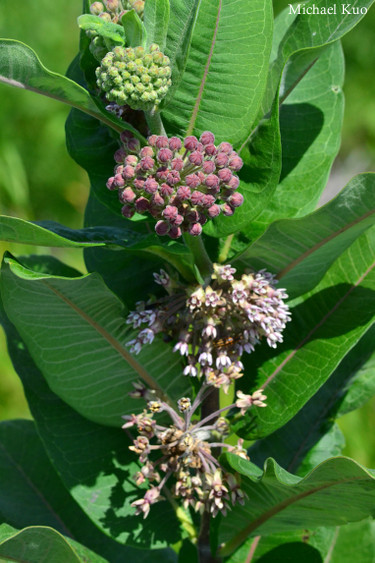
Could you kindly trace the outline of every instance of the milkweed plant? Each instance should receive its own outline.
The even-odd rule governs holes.
[[[325,206],[319,202],[340,143],[343,108],[344,59],[339,40],[365,16],[373,0],[344,4],[326,0],[290,5],[274,20],[271,0],[84,0],[78,53],[64,77],[47,69],[28,45],[9,39],[0,40],[0,78],[3,83],[42,94],[73,106],[66,123],[67,148],[72,158],[87,171],[91,185],[82,229],[73,230],[51,221],[33,222],[2,215],[0,229],[2,240],[39,246],[83,249],[87,273],[81,273],[48,255],[14,256],[6,251],[1,270],[1,316],[11,359],[22,381],[34,421],[5,421],[1,425],[0,557],[14,561],[99,562],[183,562],[328,561],[373,561],[360,551],[372,543],[375,496],[375,472],[340,454],[345,442],[335,419],[365,403],[375,392],[373,361],[375,294],[375,177],[370,173],[357,175]]]

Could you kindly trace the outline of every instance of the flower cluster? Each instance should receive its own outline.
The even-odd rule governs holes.
[[[216,147],[214,134],[204,131],[199,140],[193,136],[186,137],[183,142],[179,138],[153,135],[148,138],[148,145],[139,150],[126,131],[122,136],[123,147],[116,152],[115,159],[118,164],[115,169],[115,175],[108,180],[107,187],[111,190],[119,189],[119,199],[123,203],[122,212],[124,216],[130,218],[136,213],[150,213],[157,221],[155,228],[157,234],[177,238],[185,231],[196,237],[201,234],[203,225],[210,219],[222,214],[229,216],[243,203],[243,196],[236,191],[239,185],[239,179],[236,173],[244,166],[242,161],[229,142],[223,142]]]
[[[155,275],[156,282],[165,287],[170,293],[169,297],[154,303],[138,302],[136,311],[130,313],[127,319],[127,323],[140,330],[136,338],[130,341],[131,352],[138,353],[144,344],[151,343],[157,333],[162,332],[177,341],[173,349],[188,359],[184,374],[192,376],[204,376],[207,383],[216,387],[222,387],[226,393],[231,383],[242,376],[243,366],[240,359],[244,352],[251,353],[264,337],[269,346],[274,348],[283,340],[282,333],[290,317],[289,307],[283,301],[288,297],[284,289],[276,289],[276,281],[272,274],[262,271],[242,275],[240,281],[233,278],[236,270],[229,265],[214,264],[214,271],[210,285],[191,289],[174,288],[165,271]]]
[[[170,59],[161,52],[158,45],[152,44],[147,51],[141,46],[133,48],[116,46],[102,58],[100,66],[96,69],[97,83],[98,87],[105,92],[106,97],[109,102],[114,102],[119,106],[127,105],[134,109],[150,110],[159,105],[161,101],[166,94],[171,83]]]
[[[212,448],[226,448],[230,452],[248,459],[246,451],[243,447],[243,440],[238,440],[237,446],[230,446],[222,441],[228,430],[228,424],[223,417],[217,418],[221,413],[232,408],[241,408],[241,412],[252,406],[266,406],[262,401],[266,399],[261,390],[249,395],[242,394],[234,404],[214,412],[201,421],[192,421],[192,416],[210,391],[209,386],[204,382],[192,405],[189,398],[183,397],[178,402],[178,412],[140,384],[135,385],[136,391],[130,394],[134,397],[142,397],[147,401],[147,408],[141,414],[124,416],[127,422],[122,426],[126,430],[135,427],[139,433],[130,449],[137,454],[142,465],[141,469],[134,477],[138,486],[147,481],[153,485],[146,492],[143,498],[134,501],[132,505],[136,510],[136,514],[143,514],[144,519],[148,514],[151,505],[161,500],[161,490],[168,479],[173,475],[175,479],[173,495],[183,499],[184,508],[191,507],[197,511],[209,511],[214,517],[221,511],[224,515],[231,505],[244,502],[244,495],[239,486],[236,476],[223,469],[213,454]],[[172,424],[168,426],[162,426],[155,421],[154,415],[163,411],[169,414]],[[162,455],[155,460],[155,451]]]
[[[104,0],[102,1],[96,1],[91,4],[90,9],[91,14],[98,16],[107,22],[118,23],[126,12],[133,9],[142,19],[143,15],[145,0]]]

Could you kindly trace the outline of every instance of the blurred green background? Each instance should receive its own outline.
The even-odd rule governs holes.
[[[87,175],[69,158],[65,145],[64,123],[70,108],[53,100],[6,86],[0,84],[0,197],[1,213],[33,220],[54,220],[75,228],[80,227],[88,192]],[[375,85],[373,37],[375,26],[375,12],[373,8],[364,19],[343,41],[347,65],[345,86],[346,108],[341,151],[334,165],[333,181],[342,185],[355,173],[375,168]],[[62,4],[45,0],[25,0],[18,4],[11,0],[0,0],[0,36],[21,40],[33,48],[47,68],[63,74],[78,50],[78,32],[75,22],[81,10],[81,0],[67,0]],[[339,420],[347,442],[345,453],[368,467],[375,467],[375,399],[359,410]],[[0,335],[0,420],[30,415],[21,385],[7,356],[5,339],[1,330]],[[50,253],[81,271],[85,271],[81,252],[77,250],[47,249],[0,243],[1,256],[6,249],[18,255]],[[283,0],[273,0],[276,14],[289,3]]]

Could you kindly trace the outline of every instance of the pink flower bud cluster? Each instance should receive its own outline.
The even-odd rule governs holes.
[[[209,286],[188,289],[175,287],[170,294],[169,298],[161,303],[155,302],[151,305],[141,302],[137,305],[137,311],[131,313],[126,321],[136,329],[141,328],[136,338],[129,342],[132,352],[138,353],[144,344],[151,342],[158,332],[162,332],[175,341],[174,351],[186,357],[188,361],[183,374],[193,376],[203,376],[210,385],[221,387],[227,392],[232,382],[242,376],[243,366],[240,360],[243,353],[251,353],[256,345],[265,339],[270,347],[275,348],[283,339],[283,332],[287,322],[291,321],[289,308],[283,301],[288,297],[284,289],[275,289],[277,281],[272,274],[262,271],[242,275],[240,281],[233,278],[236,270],[229,265],[214,264],[214,272]],[[158,283],[168,284],[165,272],[158,279]]]
[[[147,402],[147,408],[140,414],[124,415],[126,421],[122,428],[130,435],[131,429],[135,428],[138,433],[129,449],[138,455],[142,466],[140,470],[134,477],[137,485],[147,482],[151,484],[144,497],[133,502],[132,506],[136,509],[136,514],[142,514],[144,518],[149,514],[151,505],[161,500],[161,489],[173,474],[175,481],[172,490],[175,497],[182,499],[185,508],[191,507],[198,512],[209,511],[214,517],[220,512],[224,514],[236,503],[244,503],[245,497],[235,476],[225,470],[214,456],[218,448],[225,448],[232,453],[248,459],[246,451],[243,447],[243,440],[239,440],[235,447],[221,441],[228,432],[228,425],[222,417],[218,418],[220,412],[239,407],[243,411],[258,404],[261,390],[249,395],[242,394],[236,402],[211,414],[199,422],[192,422],[192,416],[201,405],[209,390],[208,384],[204,382],[194,401],[184,396],[178,402],[178,411],[154,396],[154,400]],[[164,412],[168,414],[172,422],[170,426],[162,426],[154,420],[154,414]],[[150,396],[150,392],[144,388],[143,397]],[[141,385],[137,384],[135,392],[139,393]],[[160,454],[159,458],[154,457],[156,453]]]
[[[195,236],[200,235],[204,224],[209,220],[221,214],[228,216],[233,215],[236,208],[242,205],[243,197],[237,190],[240,180],[236,174],[243,166],[242,160],[234,150],[230,143],[224,142],[216,146],[214,135],[204,131],[199,140],[193,136],[186,137],[183,142],[179,138],[153,135],[148,138],[148,145],[140,149],[139,142],[130,136],[126,131],[121,136],[123,145],[115,154],[116,165],[114,176],[110,177],[107,183],[108,190],[117,190],[122,204],[122,214],[129,219],[136,212],[142,214],[147,213],[153,216],[156,221],[155,232],[161,236],[167,235],[173,239],[180,237],[183,231]]]

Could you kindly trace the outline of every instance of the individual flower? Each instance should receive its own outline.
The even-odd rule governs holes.
[[[153,487],[147,491],[144,497],[133,502],[131,505],[136,508],[136,515],[143,514],[143,518],[146,518],[149,513],[151,505],[161,500],[159,487]]]
[[[252,406],[255,405],[259,407],[266,407],[266,403],[264,402],[267,398],[267,396],[263,395],[263,388],[250,395],[246,395],[241,391],[237,391],[236,395],[238,398],[236,402],[236,406],[241,409],[241,415],[245,414],[246,410]]]
[[[243,202],[243,197],[237,190],[240,181],[236,173],[242,168],[243,162],[229,143],[214,144],[214,134],[204,131],[199,140],[193,136],[186,137],[183,142],[179,138],[153,135],[148,138],[148,145],[140,149],[139,143],[128,131],[121,134],[122,147],[115,153],[116,166],[112,177],[107,182],[108,189],[117,190],[122,207],[122,214],[129,219],[136,213],[151,215],[156,220],[155,230],[158,235],[177,239],[184,231],[194,236],[199,236],[205,223],[221,214],[232,215]],[[107,92],[111,91],[113,79],[109,77],[104,60],[100,71],[100,84],[106,83]],[[231,281],[231,271],[224,268],[222,280]],[[113,64],[114,56],[113,52],[107,55],[109,67]],[[117,103],[128,103],[121,93],[121,99],[117,98]]]
[[[171,83],[170,59],[161,52],[158,45],[153,44],[146,50],[141,46],[133,48],[116,46],[104,56],[99,67],[96,69],[97,85],[105,94],[107,100],[120,106],[127,105],[134,109],[151,110],[158,106],[166,94]],[[128,181],[133,169],[130,165],[125,168],[123,177]]]

